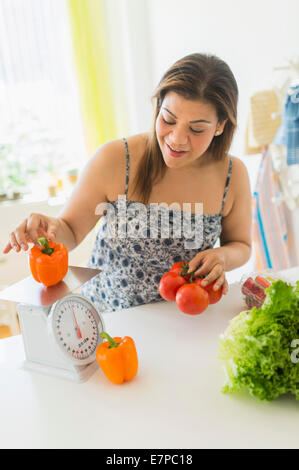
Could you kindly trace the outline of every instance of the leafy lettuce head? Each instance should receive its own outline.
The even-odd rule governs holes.
[[[225,393],[247,388],[250,394],[262,400],[270,401],[285,393],[292,393],[299,401],[299,361],[292,360],[292,342],[297,339],[299,345],[299,280],[294,287],[279,279],[265,290],[266,298],[261,308],[254,307],[249,311],[242,312],[232,320],[224,334],[220,336],[219,357],[222,361],[226,377],[226,382],[221,390]]]

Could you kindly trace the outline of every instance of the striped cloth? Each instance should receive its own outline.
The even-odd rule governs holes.
[[[281,125],[275,137],[274,142],[277,145],[286,145],[287,151],[287,165],[292,165],[299,164],[299,86],[290,87],[290,88],[287,94],[286,99]]]
[[[278,199],[282,197],[279,185],[278,178],[273,166],[271,155],[267,145],[263,149],[262,157],[252,201],[253,207],[253,224],[252,228],[255,270],[271,269],[278,270],[285,269],[292,267],[290,253],[289,242],[287,234],[287,227],[283,203]]]

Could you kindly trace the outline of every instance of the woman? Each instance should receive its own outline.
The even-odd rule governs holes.
[[[247,169],[241,160],[228,154],[237,123],[238,86],[228,65],[214,55],[190,54],[177,62],[163,76],[154,95],[155,107],[154,124],[151,132],[132,136],[126,139],[111,141],[101,146],[89,160],[69,200],[59,216],[55,218],[40,214],[31,214],[11,234],[4,252],[26,250],[30,242],[36,243],[39,235],[65,244],[69,251],[77,247],[102,217],[88,266],[102,269],[101,273],[83,286],[82,293],[90,298],[102,312],[162,300],[157,290],[160,277],[177,261],[189,261],[189,271],[197,270],[195,275],[205,277],[206,285],[215,280],[215,289],[223,286],[224,295],[229,289],[224,273],[247,263],[251,253],[251,193]],[[168,236],[162,235],[162,220],[167,220]],[[189,233],[180,232],[181,226],[189,219]],[[213,247],[220,236],[220,247]],[[158,216],[161,224],[155,225]]]

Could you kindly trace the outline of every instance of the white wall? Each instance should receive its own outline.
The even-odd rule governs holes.
[[[150,99],[154,86],[152,71],[152,48],[150,26],[146,0],[104,0],[103,4],[105,8],[107,37],[106,46],[108,50],[111,70],[111,79],[113,88],[114,112],[118,138],[147,131],[151,125],[152,119],[152,107]]]
[[[284,72],[274,72],[272,68],[285,64],[285,59],[298,54],[299,34],[298,22],[299,14],[299,0],[225,0],[214,0],[210,2],[202,0],[104,0],[108,14],[107,25],[108,34],[107,45],[114,72],[114,83],[116,100],[115,107],[116,118],[123,123],[119,128],[120,137],[125,133],[133,134],[147,130],[152,121],[152,109],[150,98],[163,73],[178,59],[192,52],[205,52],[215,54],[227,62],[235,76],[239,87],[238,126],[231,152],[242,158],[244,135],[250,97],[254,92],[282,82],[284,77]],[[125,89],[125,116],[122,109],[121,95]]]
[[[153,80],[157,82],[168,66],[181,57],[192,52],[203,52],[215,54],[227,62],[234,74],[239,87],[239,123],[232,149],[233,154],[242,157],[245,126],[248,109],[249,98],[253,92],[268,86],[274,80],[278,79],[278,72],[273,72],[273,67],[284,64],[284,58],[298,53],[299,37],[298,19],[299,15],[299,0],[225,0],[214,0],[210,2],[203,0],[146,0],[149,20],[150,24],[151,64]]]
[[[123,83],[126,90],[128,109],[127,127],[129,135],[147,130],[152,118],[152,109],[149,105],[149,98],[164,72],[178,59],[192,52],[203,52],[215,54],[227,62],[235,76],[239,89],[238,126],[230,153],[243,159],[248,169],[252,191],[254,187],[261,156],[244,156],[244,138],[250,97],[254,92],[277,85],[282,85],[285,79],[285,72],[274,71],[274,67],[286,64],[286,59],[298,55],[299,33],[298,23],[299,13],[299,0],[232,0],[208,2],[205,0],[107,0],[113,13],[110,17],[111,26],[118,20],[121,25],[119,29],[113,28],[113,41],[119,45],[117,53],[124,72]],[[248,272],[253,269],[253,254],[250,261],[239,269],[227,274],[229,283],[239,279],[243,272]]]

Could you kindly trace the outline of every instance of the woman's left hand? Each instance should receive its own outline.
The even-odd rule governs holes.
[[[228,283],[225,277],[225,263],[223,255],[218,247],[213,249],[209,249],[198,253],[189,263],[189,273],[195,270],[195,276],[205,276],[203,283],[202,281],[203,286],[207,285],[214,281],[216,281],[213,289],[216,290],[222,286],[223,286],[223,295],[227,294],[228,290]],[[199,268],[196,270],[197,266]]]

